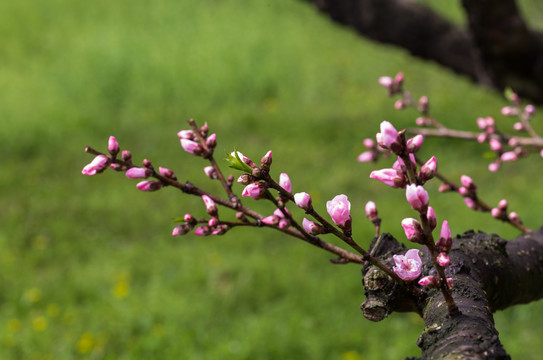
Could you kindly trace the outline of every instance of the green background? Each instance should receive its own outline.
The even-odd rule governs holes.
[[[218,134],[217,155],[235,148],[256,160],[273,149],[272,173],[288,172],[295,192],[310,192],[316,208],[324,214],[325,202],[341,192],[351,199],[355,238],[366,248],[374,232],[362,209],[368,199],[377,202],[384,230],[404,239],[400,220],[413,214],[402,193],[367,178],[372,169],[390,167],[386,160],[376,165],[356,162],[364,138],[373,137],[383,119],[401,128],[414,125],[415,110],[397,111],[376,79],[404,71],[407,89],[416,97],[429,95],[432,114],[447,126],[476,131],[475,118],[493,115],[502,129],[509,131],[513,120],[500,116],[500,108],[507,104],[501,96],[429,63],[411,58],[405,51],[370,42],[333,23],[303,2],[292,0],[159,0],[153,1],[9,0],[0,2],[0,148],[3,154],[0,186],[0,359],[396,359],[420,354],[415,342],[424,325],[414,314],[396,314],[376,325],[363,318],[359,306],[364,299],[359,266],[331,266],[328,254],[272,230],[236,229],[221,237],[170,236],[174,218],[190,211],[199,217],[205,213],[202,201],[167,188],[153,194],[138,192],[134,181],[112,171],[93,177],[81,176],[81,168],[93,158],[82,151],[86,144],[105,151],[109,135],[115,135],[123,148],[133,151],[135,163],[147,157],[154,165],[172,168],[181,180],[188,180],[208,190],[221,191],[217,184],[203,176],[204,161],[182,151],[176,135],[192,117]],[[441,171],[455,181],[466,172],[478,183],[481,196],[494,205],[504,196],[532,229],[541,225],[539,209],[543,196],[543,189],[537,186],[543,164],[535,157],[505,166],[497,175],[487,172],[486,145],[427,139],[420,157],[436,156]],[[497,313],[496,322],[507,350],[517,359],[537,359],[542,350],[541,304],[536,303]],[[437,193],[437,183],[427,184],[439,222],[447,218],[454,234],[472,228],[512,238],[517,231],[482,214],[466,210],[459,196]],[[439,2],[439,10],[455,21],[463,22],[457,3]],[[541,8],[523,1],[532,22],[541,24]],[[273,211],[269,204],[248,199],[243,202],[267,215]],[[231,212],[221,209],[221,217],[232,218]],[[533,126],[541,130],[538,115]]]

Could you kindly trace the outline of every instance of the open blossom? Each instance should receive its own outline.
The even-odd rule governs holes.
[[[409,280],[413,280],[419,277],[421,273],[422,261],[419,255],[419,251],[416,249],[412,249],[407,251],[405,255],[394,255],[393,257],[395,264],[393,270],[401,279],[409,281]]]
[[[294,194],[294,198],[296,205],[302,209],[307,211],[307,210],[311,209],[312,203],[311,198],[309,194],[304,192],[300,192],[302,193],[298,193]]]
[[[290,179],[287,173],[281,173],[279,179],[279,185],[286,191],[290,193],[292,191],[292,187]]]
[[[346,195],[341,194],[336,196],[330,201],[326,203],[327,211],[331,217],[334,223],[337,225],[345,226],[347,222],[351,219],[350,215],[350,211],[351,205]]]
[[[380,181],[389,186],[396,188],[401,188],[405,187],[406,182],[405,178],[401,172],[395,169],[383,169],[377,170],[371,172],[369,177],[376,180]]]
[[[415,184],[411,184],[406,187],[406,196],[407,200],[414,210],[420,211],[425,210],[428,204],[429,198],[428,194],[425,189],[421,186]]]
[[[88,164],[82,169],[82,174],[85,175],[92,176],[96,174],[101,172],[107,168],[109,162],[109,158],[107,156],[103,155],[98,155]]]

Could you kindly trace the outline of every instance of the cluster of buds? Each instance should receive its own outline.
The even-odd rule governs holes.
[[[394,78],[387,76],[383,76],[379,78],[379,84],[386,88],[387,90],[388,95],[391,96],[397,94],[401,94],[403,91],[402,87],[403,87],[404,76],[401,72],[396,74]]]
[[[467,207],[474,210],[479,210],[480,208],[478,203],[477,192],[477,187],[472,178],[467,175],[461,175],[460,182],[462,186],[458,188],[458,193],[462,196]]]
[[[503,199],[499,201],[498,206],[491,209],[491,213],[494,218],[504,221],[508,221],[514,224],[522,224],[522,221],[520,219],[519,215],[515,212],[512,211],[508,213],[507,206],[508,208],[508,203],[506,199]]]
[[[216,139],[216,134],[208,135],[209,129],[207,123],[197,130],[182,130],[177,133],[178,138],[179,137],[182,148],[187,152],[193,155],[197,156],[201,156],[207,158],[212,155],[215,148],[217,144]]]

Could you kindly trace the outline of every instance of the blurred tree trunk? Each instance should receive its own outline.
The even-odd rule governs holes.
[[[416,298],[378,269],[371,265],[363,266],[363,271],[366,300],[361,306],[365,317],[373,321],[380,321],[394,311],[403,312],[409,311],[416,312],[422,316],[425,322],[425,328],[417,343],[421,349],[423,359],[511,359],[500,342],[493,318],[492,313],[511,306],[537,300],[543,297],[543,229],[522,235],[513,240],[507,241],[497,236],[470,231],[456,238],[450,254],[451,264],[446,268],[447,276],[454,278],[453,297],[462,314],[455,317],[449,316],[443,296],[439,290],[431,289],[421,298]],[[405,254],[405,247],[389,235],[385,234],[381,241],[372,243],[372,247],[378,244],[372,251],[386,263],[393,265],[392,254]],[[426,247],[420,249],[424,265],[421,276],[435,275]]]
[[[423,5],[417,3],[413,0],[305,0],[311,2],[336,22],[354,29],[362,36],[381,42],[396,45],[407,50],[415,56],[434,61],[483,85],[489,86],[500,91],[510,86],[518,94],[539,104],[543,104],[543,34],[529,29],[524,21],[514,0],[462,0],[468,24],[467,28],[457,26]]]

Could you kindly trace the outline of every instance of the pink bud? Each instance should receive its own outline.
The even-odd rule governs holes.
[[[241,152],[237,151],[233,151],[232,153],[231,151],[231,156],[236,157],[236,154],[242,162],[250,166],[250,167],[254,167],[254,164],[251,159],[250,159],[242,154]]]
[[[279,179],[279,185],[286,191],[290,193],[292,191],[292,187],[291,182],[287,173],[281,173]]]
[[[429,111],[428,110],[429,101],[427,96],[421,96],[419,99],[419,107],[420,111],[425,112]]]
[[[296,193],[294,196],[294,200],[297,206],[306,211],[310,210],[312,206],[312,202],[311,198],[309,194],[304,192],[300,192],[302,193]]]
[[[261,168],[264,170],[269,170],[271,166],[272,162],[272,150],[268,151],[264,157],[262,157],[261,162]]]
[[[98,155],[88,164],[82,169],[82,174],[85,175],[92,176],[103,171],[107,168],[108,165],[110,160],[109,159],[106,155]]]
[[[370,221],[374,221],[378,217],[378,213],[376,205],[373,201],[368,201],[365,206],[365,213],[367,217]]]
[[[428,223],[430,227],[431,230],[434,230],[437,225],[437,222],[434,210],[431,206],[428,206],[427,217]]]
[[[283,213],[286,212],[289,216],[290,214],[290,212],[286,207],[282,209],[278,208],[277,207],[274,211],[274,215],[278,216],[280,218],[285,218],[285,214]]]
[[[429,180],[434,177],[437,169],[437,161],[434,155],[421,167],[420,172],[420,176],[421,178],[424,182]]]
[[[494,138],[493,138],[489,140],[489,143],[491,150],[495,151],[499,151],[502,149],[502,145],[500,141]]]
[[[216,139],[216,134],[214,133],[207,137],[206,141],[206,145],[209,149],[213,149],[215,148],[217,144]]]
[[[438,280],[435,276],[429,275],[431,276],[426,276],[420,279],[418,282],[419,285],[424,286],[430,288],[436,288],[438,285]]]
[[[418,243],[422,243],[422,238],[423,232],[422,228],[420,224],[416,219],[412,218],[406,218],[402,220],[401,224],[404,229],[405,234],[408,240],[414,242]]]
[[[357,160],[360,162],[370,162],[375,160],[376,159],[375,152],[373,151],[365,151],[358,156]]]
[[[511,221],[516,223],[520,223],[520,219],[519,215],[515,212],[510,212],[509,215],[509,217]]]
[[[472,179],[468,176],[466,175],[462,175],[460,179],[462,185],[465,187],[469,190],[475,190],[476,188],[476,186]]]
[[[419,251],[416,249],[412,249],[407,251],[405,255],[394,255],[393,257],[395,264],[393,271],[402,279],[407,281],[415,279],[419,277],[421,272],[422,262],[419,255]]]
[[[515,122],[513,125],[514,130],[519,131],[525,130],[524,129],[524,125],[520,122]]]
[[[119,145],[115,137],[114,136],[110,136],[108,142],[108,151],[111,155],[115,156],[120,150]]]
[[[517,137],[511,137],[508,141],[508,145],[512,147],[517,147],[519,145],[519,141]]]
[[[302,225],[305,231],[309,233],[309,234],[316,235],[324,233],[324,228],[320,225],[316,223],[305,218],[304,218],[302,222]]]
[[[194,225],[196,224],[196,220],[192,214],[188,213],[184,215],[184,221],[190,224]]]
[[[252,183],[253,183],[253,179],[250,175],[246,174],[242,174],[237,180],[237,182],[243,185],[248,185]]]
[[[491,210],[491,214],[494,218],[499,219],[503,217],[503,211],[498,208],[492,208]]]
[[[452,289],[453,287],[453,279],[451,278],[446,278],[447,286],[448,284],[449,289]]]
[[[486,133],[481,133],[477,138],[477,142],[482,144],[483,143],[485,142],[488,136],[488,134]]]
[[[517,115],[518,114],[518,110],[516,107],[506,106],[501,109],[501,111],[502,115],[507,116]]]
[[[437,259],[438,264],[443,267],[447,267],[448,266],[450,262],[450,258],[449,257],[445,252],[442,252],[438,254]]]
[[[365,138],[363,141],[363,145],[367,148],[374,148],[375,144],[375,143],[372,139],[368,138]]]
[[[474,200],[468,197],[465,197],[464,200],[465,204],[467,207],[475,210],[478,209],[478,205],[476,204]]]
[[[420,149],[422,145],[424,140],[423,136],[419,134],[412,138],[407,141],[406,148],[409,153],[416,153]]]
[[[469,191],[466,187],[462,186],[463,187],[458,188],[458,192],[463,196],[465,196],[469,195]]]
[[[159,173],[163,176],[169,178],[175,178],[175,176],[172,170],[162,167],[159,166]]]
[[[274,225],[278,224],[280,219],[278,216],[275,215],[271,215],[266,217],[261,220],[262,222],[268,225]]]
[[[147,180],[148,181],[143,181],[139,182],[136,186],[140,191],[149,192],[155,191],[161,188],[162,184],[161,183],[157,181]]]
[[[180,141],[181,145],[185,151],[189,153],[197,156],[201,155],[201,154],[203,150],[201,146],[196,142],[191,140],[185,139],[181,139]]]
[[[394,169],[381,169],[383,170],[378,170],[370,172],[370,178],[378,180],[389,186],[396,188],[404,188],[406,184],[406,181],[402,173]]]
[[[178,236],[183,235],[187,233],[191,230],[192,227],[190,225],[186,224],[180,224],[174,228],[172,232],[172,236]]]
[[[508,205],[508,201],[505,199],[503,199],[499,201],[498,206],[501,209],[506,209]]]
[[[477,118],[476,123],[477,121],[477,126],[480,128],[478,129],[485,130],[487,126],[486,120],[483,118]]]
[[[218,177],[218,175],[214,167],[212,166],[207,166],[205,167],[204,168],[204,172],[208,178],[209,177],[211,179],[217,179]]]
[[[252,197],[254,199],[259,199],[263,197],[266,191],[266,186],[264,183],[260,182],[256,182],[250,184],[246,186],[242,192],[242,197],[248,196]]]
[[[122,153],[122,160],[124,160],[126,162],[130,163],[132,159],[132,155],[130,151],[126,150],[123,150]]]
[[[447,252],[451,249],[452,245],[452,237],[449,225],[447,220],[444,220],[441,227],[440,238],[436,243],[436,247],[442,251]]]
[[[398,84],[398,85],[402,85],[402,84],[404,80],[404,74],[402,72],[398,72],[400,73],[397,73],[394,79],[394,82]]]
[[[426,206],[428,205],[429,197],[427,191],[421,186],[415,184],[411,184],[406,186],[406,198],[407,200],[414,210],[421,212],[422,211],[426,212]]]
[[[493,162],[489,164],[488,169],[489,171],[493,172],[497,172],[499,170],[500,164],[499,162]]]
[[[208,225],[205,225],[198,227],[194,232],[195,235],[200,236],[206,236],[210,235],[211,231],[211,230]]]
[[[510,162],[515,161],[518,159],[518,155],[514,152],[512,151],[511,151],[503,153],[500,157],[500,160],[503,162]]]
[[[214,201],[207,195],[202,195],[202,198],[206,207],[206,211],[209,215],[214,216],[216,216],[218,211],[217,207]]]
[[[385,87],[391,87],[393,83],[393,79],[391,77],[387,76],[383,76],[378,79],[379,84]]]
[[[178,132],[177,135],[180,139],[194,140],[195,139],[195,135],[193,131],[191,130],[182,130]]]
[[[224,224],[220,224],[219,226],[218,224],[214,230],[212,230],[211,235],[221,235],[227,232],[229,229],[228,225]]]
[[[387,121],[383,121],[380,126],[380,139],[382,143],[381,145],[387,148],[390,148],[392,144],[398,143],[398,132],[391,123]],[[377,141],[378,141],[379,144],[379,138]]]
[[[346,195],[341,194],[336,196],[330,201],[326,203],[327,211],[336,225],[345,226],[347,222],[351,219],[350,215],[350,211],[351,205]]]
[[[133,168],[128,169],[125,174],[126,177],[132,179],[140,179],[147,178],[152,175],[152,170],[151,170],[147,168],[135,167],[131,167]]]
[[[289,226],[290,222],[286,218],[283,218],[279,219],[278,227],[281,229],[283,229]]]
[[[530,116],[534,115],[535,111],[536,110],[534,106],[530,104],[529,104],[524,108],[524,112],[529,116]]]
[[[395,101],[394,106],[395,109],[400,110],[404,108],[405,108],[405,104],[403,100],[402,99],[398,99],[400,100]]]
[[[217,217],[213,217],[208,220],[208,225],[212,228],[217,227],[215,226],[219,225],[219,219]]]

